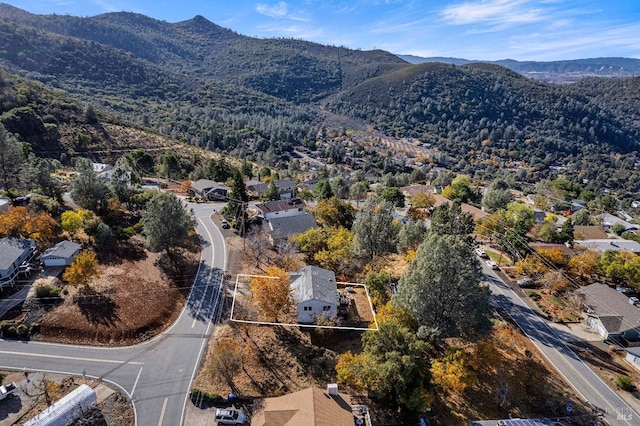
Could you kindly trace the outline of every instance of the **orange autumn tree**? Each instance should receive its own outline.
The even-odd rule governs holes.
[[[290,284],[290,277],[284,270],[276,266],[271,266],[267,268],[265,276],[255,277],[250,280],[250,287],[253,294],[253,300],[258,306],[262,314],[269,318],[273,318],[273,322],[278,322],[278,314],[288,311],[293,304],[292,291]]]
[[[39,249],[43,249],[47,247],[57,234],[57,223],[49,213],[42,213],[36,214],[32,212],[25,207],[13,207],[6,212],[0,215],[0,237],[9,236],[21,238],[30,238],[35,240]]]

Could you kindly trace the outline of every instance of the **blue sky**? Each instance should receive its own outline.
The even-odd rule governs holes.
[[[442,56],[475,59],[558,60],[610,56],[640,58],[640,0],[350,0],[301,0],[297,1],[249,0],[39,0],[0,0],[33,13],[44,14],[52,13],[87,16],[116,11],[132,11],[170,22],[175,22],[201,15],[217,24],[245,35],[264,38],[273,37],[291,37],[327,44],[365,50],[376,48],[399,54],[412,54],[420,56]]]

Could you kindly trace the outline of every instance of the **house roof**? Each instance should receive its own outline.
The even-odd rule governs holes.
[[[294,234],[306,232],[307,230],[318,227],[313,215],[306,213],[299,215],[269,219],[267,222],[272,239],[287,238]]]
[[[300,391],[274,398],[264,399],[263,410],[259,411],[252,420],[252,425],[263,426],[294,426],[303,425],[326,426],[354,426],[354,418],[348,397],[344,395],[332,396],[314,386]]]
[[[604,213],[595,217],[600,220],[601,220],[603,225],[611,227],[617,224],[624,226],[626,230],[635,230],[640,227],[636,224],[632,224],[609,213]]]
[[[7,237],[0,239],[0,270],[5,270],[10,268],[21,256],[26,251],[35,249],[35,241],[30,239],[21,239],[13,237]]]
[[[596,226],[588,225],[590,226],[575,225],[574,230],[575,240],[594,239],[607,239],[608,235],[601,226]]]
[[[550,426],[554,424],[553,422],[547,419],[504,419],[502,420],[493,420],[471,421],[470,425],[473,426]]]
[[[582,294],[584,298],[583,302],[590,310],[589,314],[598,317],[608,332],[613,333],[619,333],[640,326],[640,309],[629,303],[629,298],[623,294],[608,286],[600,283],[595,283],[577,290],[578,294]]]
[[[556,249],[561,251],[563,255],[571,257],[575,255],[575,252],[571,248],[566,246],[563,244],[552,243],[536,242],[532,242],[528,244],[531,248],[537,251],[539,249]]]
[[[227,186],[221,183],[211,180],[204,179],[200,179],[200,180],[192,182],[191,185],[192,189],[201,192],[216,188],[224,189],[228,189]]]
[[[251,182],[247,182],[247,188],[254,192],[259,193],[263,193],[267,191],[269,187],[270,183],[268,183],[249,181]],[[284,190],[293,189],[296,187],[294,181],[288,180],[282,180],[274,181],[276,188],[280,191]]]
[[[604,252],[607,250],[626,250],[640,255],[640,243],[631,240],[619,239],[592,239],[588,240],[579,240],[574,243],[596,251]]]
[[[331,271],[313,266],[308,266],[290,274],[292,281],[291,286],[294,291],[294,297],[298,303],[311,300],[316,300],[338,305],[338,297],[335,274]]]
[[[306,207],[306,203],[302,200],[297,198],[285,200],[277,200],[256,204],[256,208],[258,208],[263,214],[272,213],[289,210],[293,208],[302,208]]]
[[[51,247],[44,251],[44,252],[41,256],[42,259],[53,257],[58,258],[69,258],[73,256],[81,249],[81,245],[72,241],[64,240]]]

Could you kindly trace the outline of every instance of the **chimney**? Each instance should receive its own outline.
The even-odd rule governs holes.
[[[328,384],[327,387],[327,393],[332,396],[338,396],[338,384],[334,384]]]

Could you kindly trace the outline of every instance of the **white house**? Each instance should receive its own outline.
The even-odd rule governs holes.
[[[71,241],[66,240],[60,242],[46,250],[44,252],[41,256],[41,260],[44,266],[69,266],[75,259],[75,258],[81,249],[81,245]]]
[[[305,208],[306,204],[303,200],[296,198],[291,199],[277,200],[257,204],[256,208],[260,210],[265,220],[270,220],[276,218],[295,216],[306,214]]]
[[[283,180],[273,181],[276,187],[281,198],[285,199],[289,199],[295,197],[296,186],[294,182],[290,180],[287,179]],[[246,182],[246,186],[250,193],[256,196],[261,197],[266,193],[271,183],[265,183],[255,180],[251,180]]]
[[[15,279],[21,272],[25,272],[25,268],[27,267],[29,262],[33,260],[37,253],[35,241],[30,239],[22,239],[11,237],[0,238],[0,288],[6,285],[13,285]]]
[[[297,306],[297,318],[299,323],[314,323],[318,317],[324,316],[330,318],[336,315],[339,302],[335,274],[331,271],[313,266],[308,266],[297,271],[290,273],[292,280],[291,287],[293,291],[293,296]]]
[[[627,347],[629,348],[625,348],[626,352],[625,360],[638,370],[640,370],[640,347]]]

